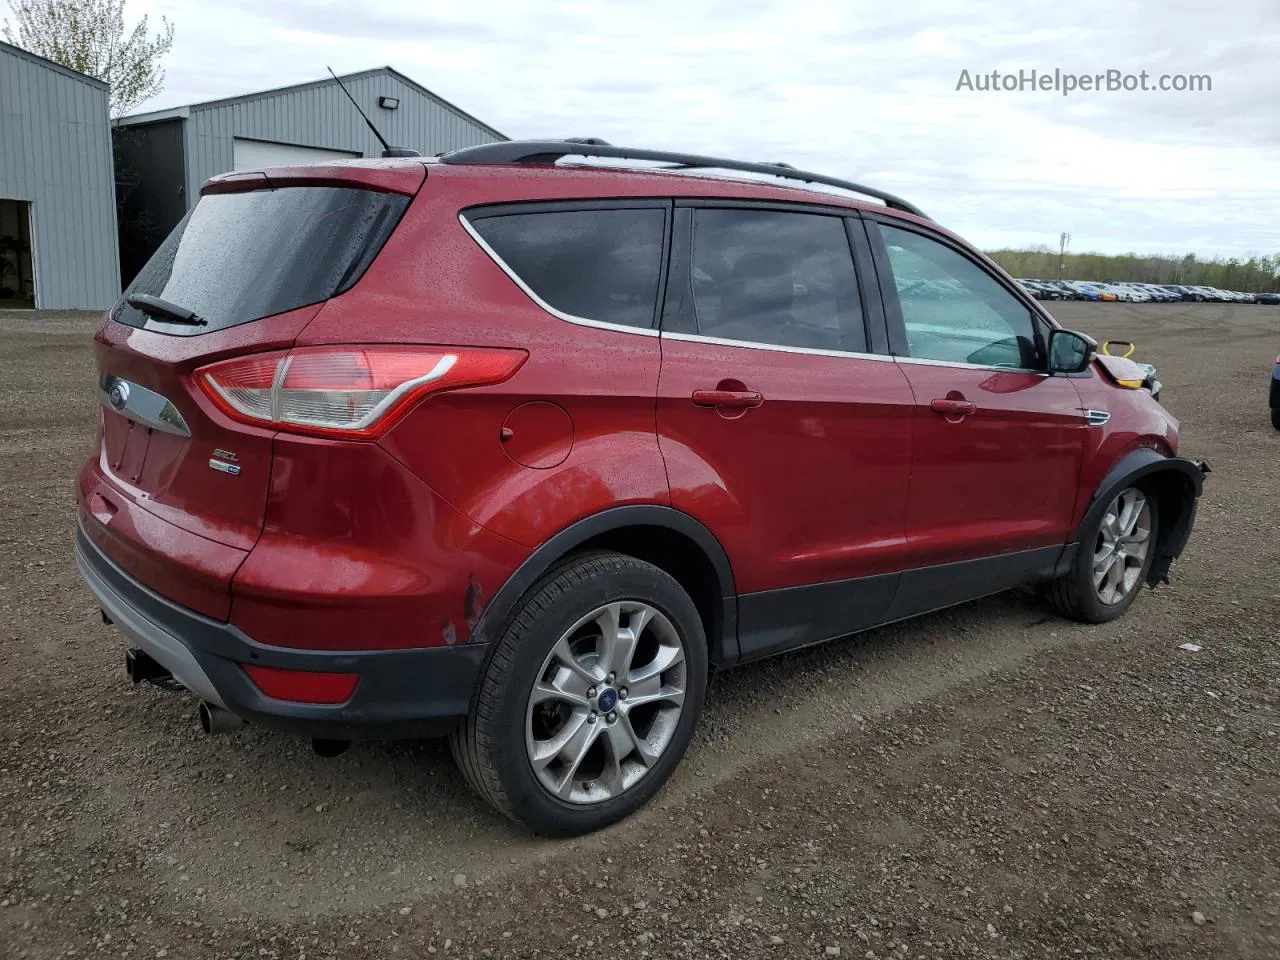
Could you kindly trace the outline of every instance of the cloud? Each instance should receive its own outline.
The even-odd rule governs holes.
[[[213,6],[190,0],[131,0],[130,10],[168,15],[178,29],[165,92],[148,109],[199,101],[320,78],[327,64],[344,73],[388,63],[511,136],[602,136],[614,142],[778,161],[877,184],[910,199],[979,245],[1054,243],[1060,230],[1071,232],[1075,249],[1238,254],[1280,251],[1280,110],[1280,70],[1275,63],[1280,31],[1273,0],[1151,1],[1137,3],[976,0],[885,5],[865,0],[652,0],[644,4],[549,0],[536,5],[508,0],[421,9],[393,0],[281,0],[228,0]],[[1213,75],[1211,93],[968,92],[955,90],[961,72],[1033,70]]]

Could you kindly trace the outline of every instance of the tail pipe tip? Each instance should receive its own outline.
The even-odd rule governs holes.
[[[198,718],[201,729],[207,735],[229,732],[238,728],[244,724],[244,720],[238,716],[223,708],[207,701],[201,701],[198,708]]]
[[[323,758],[331,758],[339,756],[347,750],[351,744],[350,740],[323,738],[313,738],[312,743],[314,752]]]

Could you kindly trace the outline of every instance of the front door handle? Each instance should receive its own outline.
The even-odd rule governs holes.
[[[763,397],[759,392],[747,390],[695,390],[692,394],[692,400],[694,404],[699,406],[738,409],[747,409],[760,406],[763,401]]]
[[[931,401],[931,409],[936,413],[944,415],[949,419],[956,418],[961,418],[975,413],[977,408],[974,402],[965,400],[949,399],[935,399]]]

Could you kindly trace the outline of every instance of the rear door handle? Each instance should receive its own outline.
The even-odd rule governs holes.
[[[931,403],[931,408],[934,412],[949,417],[963,417],[975,413],[977,408],[974,402],[965,400],[947,399],[933,399]]]
[[[763,397],[759,392],[746,390],[720,390],[697,390],[692,393],[692,400],[695,405],[706,407],[713,407],[743,409],[758,407],[763,401]]]

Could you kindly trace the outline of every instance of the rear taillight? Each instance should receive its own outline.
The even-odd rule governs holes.
[[[383,346],[322,346],[250,355],[223,361],[196,370],[194,379],[214,403],[228,416],[243,422],[301,433],[355,439],[370,439],[383,433],[413,404],[433,392],[498,383],[512,376],[528,356],[525,351],[489,348],[435,348],[387,345]]]

